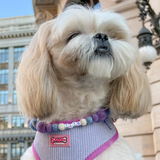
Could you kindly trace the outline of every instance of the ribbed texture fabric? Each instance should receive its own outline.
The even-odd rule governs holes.
[[[77,127],[70,129],[67,130],[43,134],[39,132],[36,133],[36,136],[34,142],[34,153],[35,157],[39,156],[40,157],[35,159],[40,160],[90,160],[96,155],[96,156],[102,152],[108,147],[118,138],[118,134],[111,118],[107,118],[104,122],[98,122],[85,126]],[[49,135],[70,135],[71,146],[69,147],[50,147],[49,144]]]

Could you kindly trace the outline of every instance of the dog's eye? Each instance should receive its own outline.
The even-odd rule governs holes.
[[[79,35],[79,33],[75,33],[71,35],[67,40],[68,43],[71,39],[72,39],[78,35]]]

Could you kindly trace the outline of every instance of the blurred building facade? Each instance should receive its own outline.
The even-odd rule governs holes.
[[[18,63],[19,65],[21,55],[30,42],[31,39],[37,29],[35,25],[35,16],[21,16],[23,17],[5,18],[0,20],[0,160],[19,160],[21,155],[22,155],[28,146],[30,146],[33,141],[34,135],[35,133],[28,128],[27,119],[20,115],[18,110],[17,103],[17,99],[15,87],[15,83]]]

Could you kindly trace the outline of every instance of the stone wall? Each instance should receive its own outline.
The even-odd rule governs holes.
[[[119,120],[117,121],[116,125],[120,134],[125,138],[135,151],[140,153],[144,156],[145,160],[159,160],[160,158],[160,104],[160,57],[158,57],[156,61],[151,65],[151,69],[149,70],[147,74],[150,82],[152,95],[152,105],[153,103],[152,111],[147,113],[147,114],[136,120],[131,121],[127,121]],[[123,0],[119,3],[113,2],[113,0],[100,0],[103,9],[107,8],[115,11],[119,13],[125,17],[128,25],[131,31],[134,45],[138,48],[138,42],[136,37],[138,33],[142,27],[142,23],[139,20],[139,11],[136,6],[135,3],[136,0]],[[158,0],[150,0],[150,4],[157,14],[159,13],[160,9],[160,1]],[[149,23],[147,23],[146,26],[149,27]]]

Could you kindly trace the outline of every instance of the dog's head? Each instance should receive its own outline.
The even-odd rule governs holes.
[[[57,104],[56,103],[55,93],[58,89],[58,86],[62,84],[79,89],[87,88],[92,89],[99,79],[109,85],[109,93],[106,100],[110,102],[110,106],[111,112],[114,117],[131,118],[135,118],[145,113],[148,109],[151,103],[150,97],[149,86],[147,79],[138,60],[137,50],[132,45],[130,32],[123,17],[116,13],[108,12],[95,11],[89,8],[85,8],[81,6],[74,5],[74,6],[68,8],[56,18],[41,25],[38,31],[33,38],[30,45],[23,55],[22,60],[19,67],[17,79],[17,88],[20,105],[23,111],[31,118],[38,118],[43,119],[52,115]],[[91,81],[87,81],[92,79],[93,85],[88,85]]]

